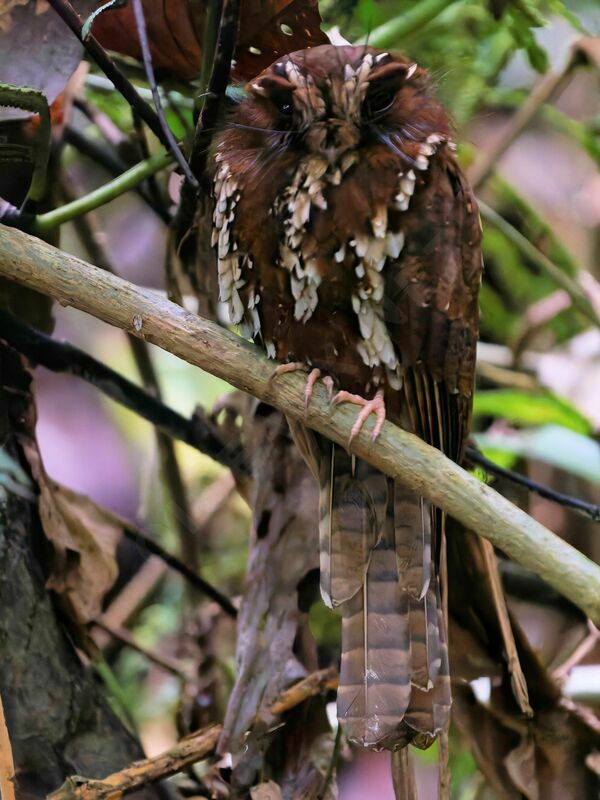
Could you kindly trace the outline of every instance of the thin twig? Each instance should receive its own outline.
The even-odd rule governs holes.
[[[89,193],[73,201],[53,210],[35,217],[33,227],[38,234],[46,234],[64,223],[106,204],[128,191],[137,187],[139,183],[148,177],[168,167],[172,162],[172,155],[168,152],[163,151],[153,155],[148,159],[140,162],[112,180]]]
[[[75,97],[73,101],[74,107],[78,109],[97,129],[106,143],[116,150],[121,147],[129,144],[128,138],[108,115],[100,111],[88,98],[80,97]],[[108,81],[113,95],[115,90],[113,86]]]
[[[198,190],[198,183],[192,172],[188,163],[180,149],[165,117],[154,73],[152,58],[147,32],[145,17],[141,0],[133,0],[133,9],[146,75],[152,94],[156,112],[169,147],[187,180],[191,183],[194,188]]]
[[[0,697],[0,797],[4,800],[15,800],[15,788],[13,782],[15,778],[15,770],[9,733],[5,718],[3,705],[1,695]]]
[[[342,730],[341,726],[338,722],[331,755],[326,775],[324,779],[323,784],[318,796],[318,800],[326,800],[329,792],[329,789],[335,777],[340,754],[341,741],[342,737]]]
[[[500,214],[479,199],[478,203],[481,217],[500,231],[524,256],[530,260],[553,280],[555,284],[564,289],[571,298],[574,306],[590,321],[596,326],[600,328],[600,317],[581,286],[571,277],[535,246]]]
[[[150,555],[110,602],[108,606],[101,615],[101,620],[111,627],[118,627],[126,625],[147,603],[154,593],[157,586],[164,578],[169,568],[159,557]],[[98,646],[101,650],[108,646],[108,635],[98,631],[95,638]]]
[[[520,106],[507,125],[503,133],[493,147],[483,153],[480,161],[475,163],[470,176],[472,186],[477,189],[488,179],[504,154],[532,120],[543,105],[562,91],[571,79],[574,65],[576,59],[573,55],[560,73],[547,73],[538,81],[525,101]]]
[[[348,403],[332,408],[325,386],[315,388],[308,411],[304,407],[305,376],[291,373],[273,381],[273,362],[259,348],[215,324],[195,315],[147,290],[109,274],[20,231],[0,225],[0,275],[45,294],[143,338],[260,399],[337,443],[347,447],[357,412]],[[515,561],[538,575],[586,613],[596,625],[600,625],[600,567],[482,482],[414,435],[386,421],[376,442],[371,441],[372,424],[368,423],[352,442],[352,452],[490,541]]]
[[[145,127],[142,120],[136,112],[132,110],[132,117],[133,129],[131,138],[128,143],[136,146],[143,161],[151,156],[151,149],[148,144],[148,140]],[[161,191],[159,187],[156,174],[148,178],[145,182],[150,196],[155,204],[161,207],[166,216],[168,216],[170,221],[172,215],[167,211],[172,202],[167,199]]]
[[[183,664],[147,648],[140,644],[128,630],[122,627],[117,627],[108,625],[100,619],[95,619],[91,624],[106,633],[111,637],[139,653],[165,671],[176,676],[185,682],[189,681],[191,676],[187,674]]]
[[[216,40],[211,43],[209,38],[215,35],[212,30],[208,29],[202,45],[213,52],[212,64],[206,57],[203,63],[205,70],[211,67],[210,78],[206,81],[206,74],[201,77],[201,86],[206,86],[202,107],[198,118],[190,160],[190,165],[195,176],[201,183],[204,179],[210,143],[218,118],[221,105],[224,98],[229,80],[232,59],[234,54],[239,22],[239,0],[223,0],[221,14],[215,21],[218,26]]]
[[[315,672],[283,691],[281,693],[270,709],[273,714],[280,715],[290,710],[298,705],[306,699],[327,690],[333,690],[337,689],[338,683],[338,678],[337,671],[332,667]]]
[[[220,3],[206,4],[205,25],[203,40],[203,58],[200,82],[203,101],[197,120],[189,161],[191,169],[203,192],[207,192],[207,179],[206,170],[212,138],[214,134],[229,80],[232,59],[234,54],[239,21],[239,0],[223,0],[221,13],[219,14]],[[175,220],[175,240],[179,246],[190,229],[198,204],[198,193],[190,182],[184,181],[181,190],[181,199]]]
[[[82,40],[82,31],[83,21],[68,0],[49,0],[50,4],[82,43],[85,49],[98,66],[111,81],[115,87],[140,116],[165,147],[169,147],[169,142],[164,133],[157,115],[150,105],[141,98],[134,87],[92,34]]]
[[[147,536],[129,522],[121,520],[125,536],[149,552],[157,556],[165,563],[184,577],[193,586],[216,602],[227,614],[233,618],[237,616],[237,609],[229,599],[185,563],[168,552],[152,539]]]
[[[211,725],[181,740],[178,744],[154,758],[140,760],[123,769],[100,780],[91,779],[82,783],[80,778],[70,778],[56,791],[48,795],[48,800],[112,800],[133,792],[143,786],[169,777],[202,760],[214,752],[222,729],[220,725]]]
[[[577,498],[554,490],[536,482],[518,473],[495,464],[474,448],[468,447],[466,453],[467,459],[488,472],[507,479],[524,487],[540,496],[566,507],[571,508],[596,522],[600,522],[600,505],[596,505]]]
[[[157,756],[139,761],[100,780],[91,779],[82,783],[80,778],[67,780],[60,788],[48,796],[48,800],[109,800],[119,798],[136,790],[143,786],[169,777],[202,760],[213,753],[217,745],[222,729],[221,725],[211,725],[186,737],[173,747]],[[316,672],[283,692],[271,708],[272,713],[280,714],[329,688],[337,688],[337,673],[332,669]],[[306,686],[310,686],[310,691],[303,691]],[[302,690],[295,691],[300,686]]]
[[[75,149],[79,153],[100,166],[114,177],[118,177],[128,169],[129,165],[116,153],[92,139],[87,137],[80,130],[66,125],[64,133],[64,141]],[[144,201],[160,218],[164,223],[169,224],[172,217],[162,208],[156,204],[145,188],[144,184],[142,183],[135,187],[135,191]],[[67,201],[71,202],[77,198],[73,197]]]

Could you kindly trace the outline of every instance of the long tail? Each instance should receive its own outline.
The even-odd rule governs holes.
[[[342,658],[337,712],[349,739],[366,747],[396,749],[411,742],[425,748],[447,727],[451,700],[447,643],[438,571],[441,542],[441,517],[428,504],[367,464],[347,454],[341,447],[328,443],[330,457],[321,459],[321,508],[320,533],[322,594],[328,605],[342,607]]]

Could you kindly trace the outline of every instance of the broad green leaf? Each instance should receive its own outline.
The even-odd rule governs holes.
[[[548,392],[537,394],[514,390],[490,390],[477,392],[474,399],[474,414],[479,415],[494,416],[518,425],[559,425],[582,434],[589,434],[592,430],[591,422],[566,400]]]
[[[491,458],[490,453],[503,450],[514,455],[542,461],[600,485],[600,444],[591,438],[556,425],[547,425],[542,427],[496,433],[476,434],[474,438],[485,453]]]

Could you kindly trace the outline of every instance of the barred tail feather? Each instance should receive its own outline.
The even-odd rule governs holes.
[[[337,606],[351,599],[362,589],[372,550],[376,544],[383,522],[387,498],[386,477],[366,463],[347,453],[345,449],[328,441],[321,463],[320,494],[320,554],[321,592],[325,603],[330,607]]]
[[[321,583],[323,595],[330,605],[340,605],[342,614],[342,652],[338,706],[338,715],[349,739],[366,747],[395,749],[411,742],[426,747],[449,724],[450,688],[447,645],[436,564],[439,557],[432,559],[432,540],[439,550],[436,512],[420,498],[381,474],[367,464],[350,456],[337,445],[331,445],[330,457],[321,474]]]

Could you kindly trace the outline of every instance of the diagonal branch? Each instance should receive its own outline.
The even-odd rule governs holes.
[[[248,473],[249,467],[245,462],[242,448],[229,448],[220,436],[219,431],[201,414],[197,412],[190,418],[185,417],[166,405],[154,396],[85,352],[67,342],[58,341],[30,327],[11,314],[0,309],[0,336],[34,363],[55,372],[71,374],[85,380],[115,401],[126,407],[172,438],[180,440],[230,469],[238,479]],[[515,471],[504,468],[487,458],[473,446],[467,446],[465,459],[472,464],[480,467],[486,472],[506,479],[558,504],[572,509],[600,524],[600,506],[577,497],[556,491]]]
[[[339,444],[346,446],[356,413],[348,405],[331,408],[325,387],[318,386],[307,415],[303,410],[304,377],[297,374],[289,374],[277,380],[272,379],[273,363],[255,346],[145,289],[106,273],[18,230],[0,226],[0,275],[55,298],[64,305],[70,305],[143,338],[272,405]],[[600,567],[508,501],[418,438],[386,421],[377,442],[372,442],[368,431],[361,432],[352,443],[352,451],[420,495],[490,541],[515,561],[538,575],[584,611],[596,625],[600,625]]]

